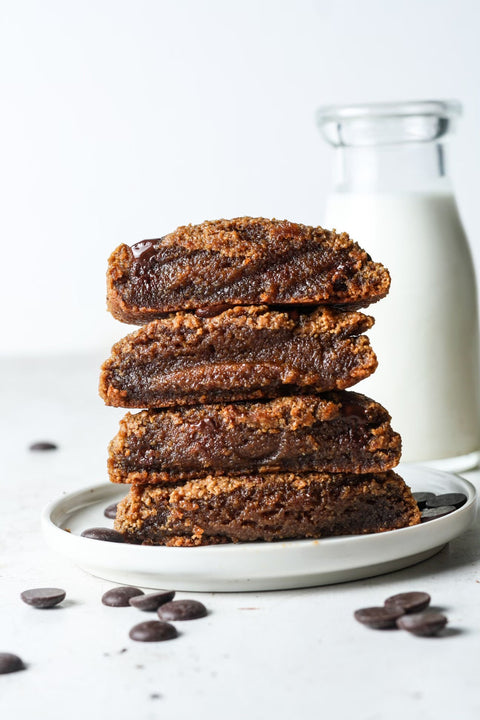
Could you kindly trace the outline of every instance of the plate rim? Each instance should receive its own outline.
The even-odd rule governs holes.
[[[406,533],[412,534],[415,532],[421,536],[429,533],[429,527],[448,522],[454,514],[456,518],[470,510],[477,500],[477,489],[471,481],[458,474],[412,464],[394,469],[407,474],[414,471],[446,478],[453,478],[462,484],[467,492],[467,502],[453,513],[421,524],[375,533],[336,536],[321,538],[308,538],[270,542],[251,542],[231,543],[193,547],[175,547],[139,545],[131,543],[126,544],[101,541],[68,532],[53,520],[52,515],[60,509],[61,504],[84,496],[100,494],[102,490],[114,494],[114,490],[120,491],[121,486],[128,489],[128,485],[116,484],[105,482],[66,493],[49,502],[43,509],[41,515],[41,523],[44,534],[54,534],[69,543],[95,543],[97,547],[99,542],[104,548],[107,544],[112,552],[120,552],[127,547],[134,552],[172,554],[187,553],[216,553],[220,550],[223,554],[250,551],[266,553],[276,550],[280,547],[288,549],[296,549],[300,547],[327,546],[340,546],[353,540],[358,544],[371,542],[373,537],[386,538],[385,542],[393,536],[398,537]],[[88,507],[92,503],[84,503],[78,507]]]

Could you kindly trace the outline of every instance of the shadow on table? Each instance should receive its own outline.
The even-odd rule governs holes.
[[[295,592],[303,595],[316,594],[326,592],[330,594],[354,592],[363,587],[377,588],[388,587],[395,583],[401,583],[405,581],[414,586],[421,581],[424,586],[434,577],[449,573],[453,576],[458,570],[470,566],[472,570],[471,582],[480,582],[480,525],[478,519],[473,526],[466,532],[446,545],[442,550],[432,557],[409,567],[382,575],[331,585],[320,586],[283,592]],[[380,589],[380,597],[390,594],[388,589],[384,592]]]
[[[464,567],[471,566],[473,575],[473,567],[478,563],[478,578],[480,582],[480,529],[477,522],[476,524],[460,537],[456,538],[449,543],[438,553],[429,559],[407,568],[376,577],[356,581],[352,584],[364,584],[381,586],[389,584],[394,580],[405,578],[412,580],[428,578],[445,573],[451,573]]]

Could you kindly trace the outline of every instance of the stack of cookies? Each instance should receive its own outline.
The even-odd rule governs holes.
[[[155,545],[190,546],[229,542],[288,539],[379,532],[419,523],[419,510],[406,484],[392,469],[400,460],[401,440],[391,427],[388,412],[371,398],[346,390],[375,371],[377,362],[365,333],[374,320],[358,310],[386,296],[391,281],[387,272],[346,235],[284,221],[238,218],[182,227],[162,238],[117,248],[110,257],[108,272],[108,307],[116,319],[143,326],[117,343],[101,369],[100,392],[107,405],[143,410],[125,416],[109,449],[108,471],[112,482],[131,483],[130,492],[118,507],[115,525],[127,541]]]

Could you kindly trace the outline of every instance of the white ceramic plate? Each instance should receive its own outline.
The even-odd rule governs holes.
[[[269,543],[249,543],[188,548],[155,547],[113,543],[84,538],[79,535],[86,527],[112,527],[112,521],[104,517],[103,511],[106,506],[119,500],[126,494],[127,488],[121,485],[103,484],[64,496],[48,506],[42,514],[43,531],[50,546],[93,575],[119,583],[151,588],[171,588],[190,591],[255,591],[305,587],[337,583],[386,573],[415,564],[434,555],[448,542],[466,530],[474,520],[477,493],[471,483],[457,476],[417,466],[403,466],[398,470],[413,491],[461,492],[467,495],[467,503],[451,514],[420,525],[377,534]]]

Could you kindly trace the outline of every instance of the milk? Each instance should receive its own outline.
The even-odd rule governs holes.
[[[375,260],[384,264],[392,275],[390,295],[365,311],[375,316],[376,324],[369,334],[380,365],[375,374],[353,388],[382,403],[392,415],[392,426],[401,434],[403,442],[402,461],[430,461],[475,453],[480,447],[478,337],[476,289],[471,257],[453,195],[446,193],[332,193],[327,202],[326,227],[348,232]]]

